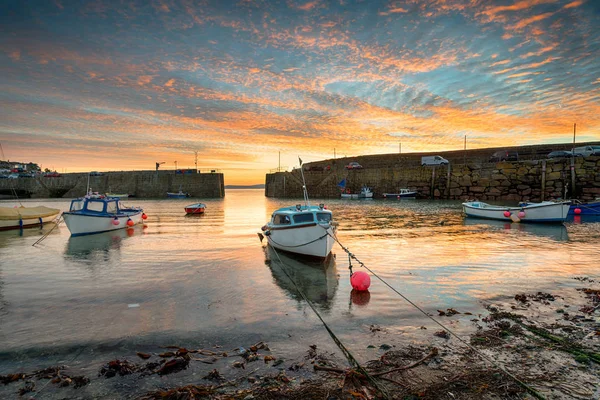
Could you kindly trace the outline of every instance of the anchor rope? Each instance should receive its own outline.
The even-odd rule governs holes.
[[[316,308],[296,283],[294,279],[287,273],[286,269],[282,267],[286,264],[281,259],[276,249],[272,246],[271,246],[280,263],[280,268],[292,283],[302,298],[309,306],[323,325],[334,342],[346,358],[350,365],[366,377],[383,396],[386,399],[390,398],[388,394],[385,390],[360,364],[352,354],[335,334],[325,321]]]
[[[481,352],[444,325],[430,315],[415,303],[388,283],[360,260],[346,247],[339,241],[336,234],[331,234],[327,232],[348,255],[351,259],[355,260],[359,265],[367,270],[389,288],[428,318],[438,325],[483,359],[487,361],[528,391],[531,395],[540,400],[546,400],[546,398],[529,385],[522,381],[503,367],[498,362]]]
[[[63,214],[61,214],[59,218],[56,221],[54,226],[39,239],[34,243],[33,242],[32,246],[36,246],[37,244],[41,242],[49,236],[52,232],[63,220]]]

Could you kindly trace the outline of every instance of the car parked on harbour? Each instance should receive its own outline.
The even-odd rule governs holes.
[[[492,154],[489,161],[491,162],[506,161],[518,161],[518,152],[516,151],[502,150],[496,152]]]
[[[587,157],[590,156],[596,156],[600,155],[600,146],[583,146],[579,147],[575,147],[573,150],[574,155],[577,156]]]
[[[44,173],[44,177],[61,177],[61,174],[55,171],[53,172],[49,172],[45,174]]]
[[[547,158],[565,158],[573,156],[571,155],[573,154],[569,151],[557,150],[559,151],[554,151],[550,152],[547,156]]]
[[[364,168],[357,162],[350,162],[349,164],[344,167],[349,170],[354,169],[360,169]]]
[[[96,171],[92,171],[88,174],[91,176],[102,176],[105,175],[101,172]]]

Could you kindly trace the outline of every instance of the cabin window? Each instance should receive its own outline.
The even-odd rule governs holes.
[[[107,203],[107,210],[105,210],[109,213],[117,213],[117,203],[115,202],[111,202]]]
[[[294,220],[295,223],[299,223],[314,222],[314,217],[312,213],[307,213],[305,214],[297,214],[293,216]]]
[[[101,212],[104,210],[104,202],[100,202],[90,201],[87,204],[87,209],[88,211]]]
[[[330,222],[332,218],[332,214],[330,213],[317,213],[317,218],[318,222]]]
[[[83,201],[73,201],[71,204],[70,212],[71,211],[77,211],[82,210],[83,206]]]
[[[291,221],[289,216],[284,214],[275,214],[273,218],[273,223],[277,225],[290,224],[291,224]]]

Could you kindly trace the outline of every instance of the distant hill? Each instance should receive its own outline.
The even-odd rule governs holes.
[[[257,184],[255,185],[225,185],[224,188],[227,189],[263,189],[265,188],[265,184]]]

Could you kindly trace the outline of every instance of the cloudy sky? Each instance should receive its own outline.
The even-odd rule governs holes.
[[[465,134],[470,148],[571,141],[573,123],[577,123],[577,141],[600,140],[600,0],[405,0],[401,1],[303,0],[223,1],[159,0],[124,1],[8,0],[0,4],[0,141],[7,159],[37,162],[60,171],[153,169],[156,161],[164,162],[163,169],[194,167],[194,151],[198,151],[198,168],[222,169],[227,183],[264,183],[264,173],[277,166],[280,151],[283,166],[296,166],[298,154],[306,161],[343,156],[396,152],[402,142],[402,152],[462,149]]]

